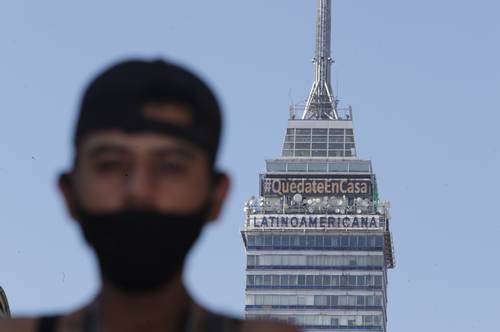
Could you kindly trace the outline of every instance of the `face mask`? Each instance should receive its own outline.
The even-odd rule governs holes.
[[[208,204],[201,209],[190,214],[177,214],[163,213],[147,210],[134,210],[109,213],[91,213],[80,210],[78,214],[80,223],[86,240],[95,251],[104,277],[112,283],[119,290],[129,293],[142,293],[156,290],[165,285],[182,269],[184,261],[190,249],[198,237],[206,219],[208,211]]]

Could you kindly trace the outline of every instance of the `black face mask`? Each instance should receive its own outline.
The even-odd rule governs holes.
[[[114,286],[121,291],[129,293],[142,293],[156,290],[167,284],[177,272],[181,271],[185,259],[190,249],[198,237],[207,218],[208,204],[201,209],[190,214],[180,214],[162,213],[149,210],[132,210],[109,213],[90,213],[82,210],[78,211],[79,220],[86,240],[95,250],[103,275]]]

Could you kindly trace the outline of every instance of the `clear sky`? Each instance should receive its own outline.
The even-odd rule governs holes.
[[[0,284],[5,288],[14,314],[31,314],[76,308],[93,296],[98,286],[94,258],[65,212],[54,182],[58,173],[68,167],[72,156],[70,140],[77,104],[84,84],[100,69],[114,61],[128,57],[166,57],[190,66],[213,84],[224,106],[226,124],[220,166],[231,173],[234,182],[231,195],[221,220],[207,229],[190,257],[186,278],[190,291],[200,302],[225,312],[242,315],[244,304],[244,250],[239,232],[243,224],[243,201],[258,191],[258,174],[264,170],[264,159],[278,157],[287,123],[289,103],[304,100],[311,86],[314,43],[315,0],[294,0],[88,1],[47,0],[43,1],[1,0],[0,5]],[[389,331],[483,331],[495,329],[500,308],[500,269],[498,265],[500,221],[496,211],[500,182],[499,138],[500,56],[500,2],[492,0],[349,1],[335,0],[333,18],[333,51],[336,59],[334,84],[342,103],[353,105],[359,157],[373,159],[381,197],[392,201],[392,225],[397,265],[389,274]]]

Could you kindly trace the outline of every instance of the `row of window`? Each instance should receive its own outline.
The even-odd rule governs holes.
[[[371,172],[371,165],[369,161],[363,161],[359,160],[331,162],[330,163],[314,161],[300,162],[294,161],[274,160],[266,161],[267,165],[267,171],[274,172],[299,171],[300,172]]]
[[[353,129],[333,128],[288,128],[286,134],[289,135],[325,135],[330,135],[341,136],[345,134],[346,135],[353,135]]]
[[[285,135],[285,143],[293,143],[291,142],[300,143],[324,143],[328,142],[333,143],[343,143],[345,142],[350,143],[354,143],[354,136],[317,136],[313,135],[312,137],[308,135],[309,136],[303,136]]]
[[[383,277],[380,275],[247,275],[247,287],[252,288],[314,288],[357,287],[371,287],[379,289],[382,289]]]
[[[247,255],[247,267],[271,266],[280,267],[336,267],[345,266],[349,267],[364,266],[382,267],[384,262],[383,256],[379,255],[362,256],[344,255]]]
[[[246,295],[246,305],[255,308],[255,306],[265,306],[286,307],[295,306],[308,307],[310,306],[319,307],[378,307],[382,306],[382,295],[312,295],[308,296],[294,295]]]
[[[382,235],[311,235],[272,235],[268,234],[264,235],[248,235],[248,249],[316,249],[339,250],[382,250],[383,246],[384,240]]]
[[[292,316],[284,315],[247,315],[246,319],[269,319],[283,321],[293,324],[300,327],[305,326],[334,327],[346,327],[350,326],[353,327],[357,326],[372,327],[376,326],[381,327],[383,323],[382,315],[348,315],[344,316],[336,315],[296,315]]]
[[[350,149],[355,147],[354,143],[334,143],[330,142],[329,144],[325,143],[295,143],[288,142],[290,143],[284,143],[283,148],[286,149],[309,149],[332,150],[337,150]]]
[[[355,156],[355,149],[343,150],[304,150],[284,149],[282,155],[285,157],[294,157],[292,156],[301,157],[350,157]]]

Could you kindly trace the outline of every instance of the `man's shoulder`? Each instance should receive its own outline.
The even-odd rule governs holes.
[[[0,320],[0,332],[34,332],[37,324],[37,318],[14,318],[10,319]]]
[[[281,322],[269,320],[257,320],[241,319],[222,314],[213,313],[206,310],[203,325],[208,330],[217,330],[231,332],[282,332],[297,332],[299,331],[296,327]],[[218,329],[213,329],[216,325]]]

